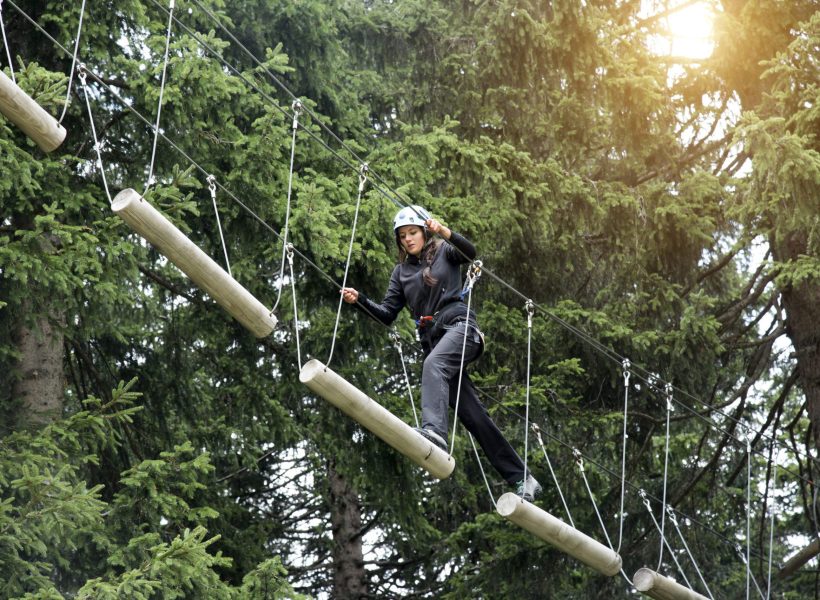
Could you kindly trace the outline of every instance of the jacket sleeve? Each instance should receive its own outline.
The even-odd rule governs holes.
[[[445,248],[447,258],[449,262],[460,264],[469,262],[475,259],[477,252],[475,246],[467,238],[456,232],[451,231],[451,235]]]
[[[358,301],[354,306],[358,309],[386,325],[391,325],[406,304],[404,293],[399,277],[399,272],[400,264],[394,268],[386,293],[381,303],[377,303],[361,292],[360,291]]]

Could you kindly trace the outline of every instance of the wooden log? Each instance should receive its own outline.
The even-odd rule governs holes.
[[[51,152],[61,145],[66,136],[66,130],[48,113],[8,77],[0,70],[0,112],[10,121],[16,125],[45,152]]]
[[[229,313],[256,336],[262,338],[270,334],[277,324],[277,319],[267,308],[214,261],[136,191],[132,189],[124,189],[114,198],[111,207],[129,226],[154,246]]]
[[[334,405],[396,450],[403,454],[438,479],[444,479],[450,476],[455,466],[454,459],[389,411],[319,361],[314,359],[307,362],[301,369],[300,380],[312,391]]]
[[[620,572],[622,565],[622,559],[616,552],[575,529],[562,521],[511,492],[507,492],[497,502],[497,512],[502,516],[602,574],[613,576]]]
[[[635,574],[633,578],[633,584],[637,590],[643,594],[656,600],[709,600],[708,598],[678,583],[672,579],[647,568],[641,568]]]

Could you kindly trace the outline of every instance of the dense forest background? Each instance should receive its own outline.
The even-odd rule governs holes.
[[[546,489],[536,505],[566,520],[562,492],[577,529],[606,544],[596,508],[629,577],[646,565],[714,597],[820,598],[818,519],[815,457],[820,439],[820,142],[820,16],[816,0],[714,0],[714,49],[699,60],[657,50],[672,13],[696,2],[613,0],[262,0],[96,1],[5,0],[2,71],[57,118],[69,132],[61,147],[48,155],[0,116],[0,598],[464,598],[637,598],[626,578],[602,576],[499,517],[491,500],[510,490],[458,430],[453,477],[437,482],[299,383],[300,359],[328,360],[364,161],[368,164],[347,282],[379,298],[396,258],[390,220],[402,204],[420,204],[476,243],[485,269],[471,296],[489,343],[472,372],[485,405],[522,455]],[[214,188],[233,276],[277,314],[274,334],[257,340],[112,213],[108,201],[128,186],[142,192],[216,261],[224,261],[210,187]],[[344,305],[330,367],[409,423],[413,420],[400,357],[387,329]],[[417,390],[421,353],[406,315],[397,325],[410,380]],[[663,551],[658,527],[665,497],[687,546],[667,516]],[[526,299],[535,301],[529,363]],[[292,269],[282,253],[285,231],[294,249]],[[154,150],[154,128],[162,90],[161,135]],[[303,103],[293,130],[293,100]],[[542,435],[525,429],[525,413]]]

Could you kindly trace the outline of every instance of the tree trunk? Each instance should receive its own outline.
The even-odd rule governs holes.
[[[12,398],[19,404],[18,421],[20,425],[41,426],[59,417],[62,411],[64,388],[62,315],[37,315],[30,324],[24,322],[17,327],[14,338],[16,347],[20,354],[15,381],[12,390]],[[24,308],[29,307],[30,303],[26,301]]]
[[[812,426],[815,446],[820,448],[820,322],[817,318],[817,309],[820,304],[820,286],[819,282],[808,280],[797,284],[784,286],[780,291],[786,314],[787,333],[794,347],[797,364],[798,383],[805,394],[808,412]],[[778,261],[788,262],[808,253],[807,232],[788,232],[777,239],[774,234],[771,243],[774,256]]]
[[[367,597],[367,579],[364,567],[361,532],[362,534],[361,510],[357,493],[331,463],[328,467],[328,476],[330,491],[331,522],[333,538],[334,590],[332,596],[339,599],[352,599]]]

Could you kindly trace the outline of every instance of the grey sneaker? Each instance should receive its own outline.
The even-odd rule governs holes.
[[[518,481],[516,493],[523,499],[529,502],[532,502],[536,496],[542,491],[542,487],[538,481],[530,474],[528,474],[526,480]]]
[[[415,431],[421,434],[421,435],[447,453],[447,445],[445,440],[439,435],[430,429],[414,428]]]

